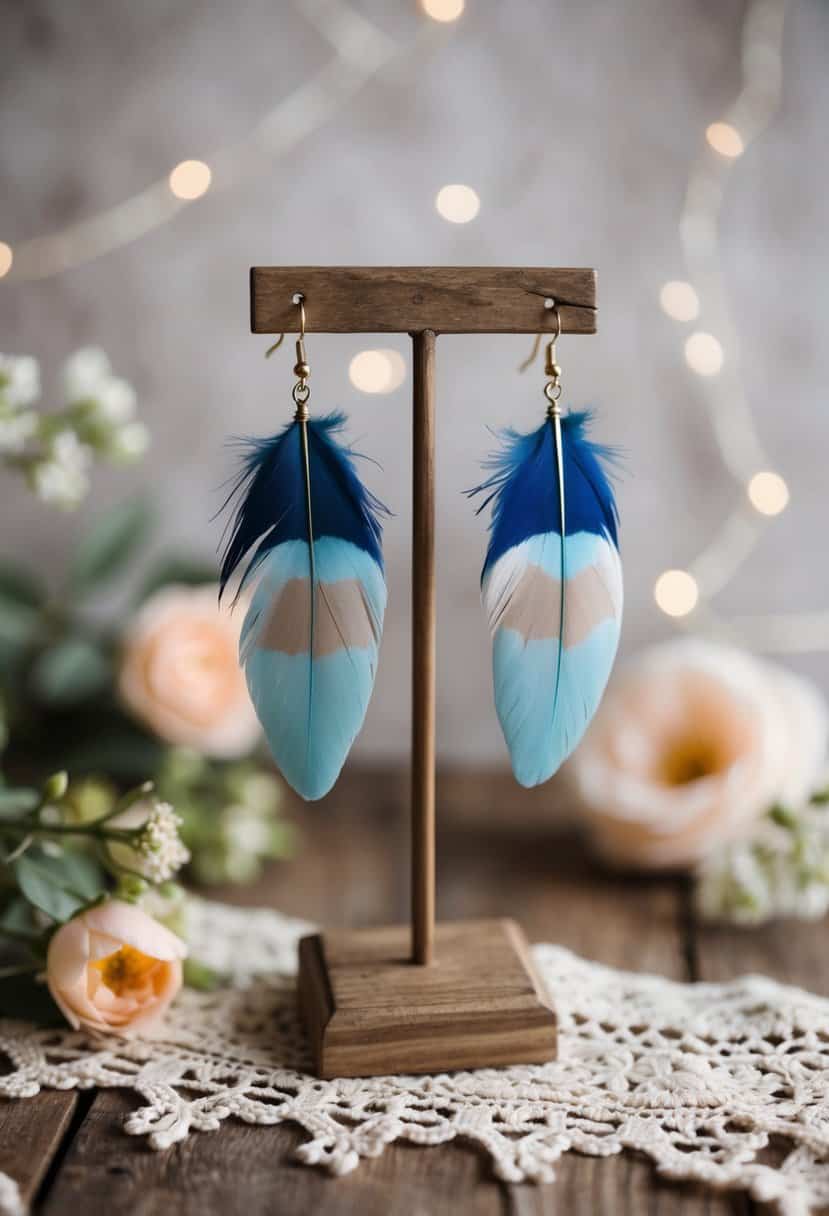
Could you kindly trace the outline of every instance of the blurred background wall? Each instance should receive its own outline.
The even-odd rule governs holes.
[[[599,268],[599,334],[560,342],[566,401],[600,407],[599,435],[627,452],[619,492],[627,586],[626,649],[675,630],[653,599],[654,580],[668,567],[687,568],[736,511],[736,550],[712,607],[723,617],[826,609],[829,578],[826,548],[827,376],[826,316],[829,309],[826,230],[829,4],[802,0],[787,6],[781,103],[768,128],[730,168],[722,198],[717,261],[729,293],[735,332],[724,334],[723,392],[737,368],[762,446],[791,491],[790,507],[771,522],[737,571],[744,486],[725,468],[707,403],[712,381],[687,364],[682,346],[695,329],[718,332],[704,305],[698,322],[679,324],[659,306],[664,282],[687,277],[678,227],[691,165],[707,156],[705,127],[722,117],[741,89],[742,0],[646,0],[622,3],[470,0],[457,22],[436,23],[412,0],[295,0],[289,3],[6,1],[2,6],[2,106],[0,239],[21,252],[0,290],[0,350],[39,355],[49,374],[76,347],[99,343],[139,392],[141,412],[154,434],[150,457],[127,475],[98,473],[92,498],[76,515],[59,518],[4,480],[0,544],[58,576],[69,543],[101,505],[144,487],[160,504],[165,541],[212,555],[221,530],[211,519],[232,463],[225,436],[276,430],[290,415],[292,346],[264,363],[265,340],[248,334],[248,267],[253,263],[591,265]],[[439,740],[444,761],[505,759],[491,700],[488,640],[476,590],[486,529],[460,491],[478,481],[478,462],[492,446],[486,427],[536,425],[541,411],[541,365],[521,378],[515,369],[530,347],[525,337],[446,337],[439,341]],[[368,395],[349,383],[350,359],[367,346],[397,347],[408,361],[406,340],[313,336],[308,340],[315,408],[344,407],[357,445],[380,463],[365,478],[395,513],[385,529],[390,601],[379,679],[358,750],[365,759],[401,756],[408,746],[409,377],[392,393]],[[190,157],[207,161],[214,173],[209,191],[190,205],[175,206],[165,180],[172,166]],[[480,198],[480,212],[468,223],[450,223],[435,210],[435,194],[447,183],[467,183]],[[59,242],[26,248],[24,243],[80,223],[135,196],[129,207]],[[826,656],[808,652],[791,657],[795,665],[829,679]],[[744,635],[799,650],[797,622],[780,634]],[[704,605],[693,618],[698,629],[717,629]],[[120,245],[134,224],[151,230]]]

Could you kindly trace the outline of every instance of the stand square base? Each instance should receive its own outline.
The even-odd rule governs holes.
[[[426,966],[410,963],[410,928],[406,926],[331,931],[301,939],[299,950],[299,995],[301,1010],[310,1037],[315,1071],[322,1078],[434,1072],[550,1061],[556,1057],[556,1021],[552,1005],[535,972],[524,935],[514,920],[500,919],[438,924],[436,928],[434,961]]]

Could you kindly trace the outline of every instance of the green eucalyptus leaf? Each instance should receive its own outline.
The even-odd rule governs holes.
[[[33,810],[40,802],[40,793],[34,789],[19,787],[21,788],[0,788],[0,819],[14,819],[29,811]]]
[[[66,851],[54,856],[39,848],[33,848],[13,862],[14,873],[21,892],[29,902],[59,923],[68,920],[82,907],[102,892],[104,885],[102,872],[91,859]]]
[[[27,645],[33,636],[40,620],[40,613],[29,605],[5,598],[0,595],[0,641],[4,647],[15,649]]]
[[[135,499],[123,503],[107,512],[81,541],[70,567],[70,583],[76,591],[85,592],[109,580],[122,571],[148,536],[153,522],[153,511],[145,499]]]
[[[32,906],[21,896],[15,895],[5,907],[0,915],[0,941],[4,929],[13,934],[30,934],[35,935],[38,931],[34,921]]]
[[[6,601],[32,608],[39,608],[46,601],[46,591],[37,579],[26,569],[16,564],[0,561],[0,602]]]
[[[31,672],[31,682],[33,690],[42,701],[55,706],[69,705],[89,698],[106,688],[111,678],[111,670],[109,662],[98,646],[86,639],[75,638],[63,641],[39,654]]]

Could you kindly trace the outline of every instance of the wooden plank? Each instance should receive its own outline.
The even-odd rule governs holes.
[[[819,921],[783,921],[756,928],[699,925],[693,922],[691,955],[695,960],[696,978],[713,981],[726,981],[747,973],[756,973],[821,994],[829,997],[829,958],[826,947],[829,918]]]
[[[307,332],[354,333],[412,333],[430,329],[440,333],[532,333],[555,330],[553,312],[545,308],[544,301],[551,298],[559,304],[562,332],[588,334],[596,332],[596,273],[590,268],[356,267],[267,267],[253,267],[250,272],[251,328],[253,333],[277,333],[298,331],[298,309],[292,298],[300,292],[305,298]]]
[[[99,1093],[44,1207],[42,1216],[64,1216],[68,1212],[105,1212],[110,1216],[152,1216],[169,1211],[181,1216],[411,1216],[414,1212],[438,1216],[502,1216],[502,1202],[497,1183],[478,1184],[479,1163],[471,1151],[449,1156],[442,1151],[392,1144],[381,1157],[362,1164],[356,1172],[340,1179],[290,1161],[304,1134],[288,1126],[264,1128],[235,1123],[226,1125],[217,1133],[198,1133],[164,1153],[156,1153],[121,1131],[122,1120],[139,1101],[117,1090]]]
[[[76,1093],[45,1091],[30,1099],[0,1100],[0,1170],[12,1178],[19,1188],[24,1203],[28,1205],[32,1203],[69,1130],[79,1098]]]

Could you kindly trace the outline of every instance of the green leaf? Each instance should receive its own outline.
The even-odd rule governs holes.
[[[82,907],[102,892],[103,883],[100,869],[88,858],[67,852],[53,856],[36,847],[17,859],[12,866],[21,891],[30,903],[60,923],[69,919]]]
[[[42,701],[55,706],[70,705],[86,699],[102,691],[109,683],[111,674],[110,665],[100,648],[87,639],[70,639],[53,646],[39,655],[31,671],[31,682],[33,690]]]
[[[148,502],[142,498],[125,502],[107,512],[80,543],[70,567],[70,583],[75,590],[83,592],[111,579],[124,568],[149,534],[153,520],[153,513]]]
[[[0,788],[0,819],[14,819],[28,811],[33,810],[40,802],[40,794],[34,789],[19,787],[21,788]]]
[[[183,964],[183,981],[187,986],[200,991],[210,992],[228,984],[228,978],[207,965],[194,958],[186,958]]]
[[[0,601],[9,601],[30,608],[37,608],[43,605],[46,598],[45,590],[36,578],[26,569],[18,565],[6,562],[0,562]]]
[[[21,896],[15,895],[6,906],[0,915],[0,939],[2,939],[2,929],[8,930],[12,934],[18,933],[35,935],[38,931],[34,922],[32,906]]]
[[[26,645],[31,639],[40,620],[40,613],[31,607],[13,600],[3,598],[0,594],[0,641],[5,647],[18,648]]]
[[[141,603],[158,590],[166,586],[177,584],[195,586],[218,583],[219,574],[217,564],[172,554],[168,554],[162,557],[158,564],[152,568],[137,597],[137,603]]]
[[[107,885],[104,870],[98,861],[88,853],[67,849],[60,859],[73,891],[85,897],[88,902],[95,899],[106,889]]]

